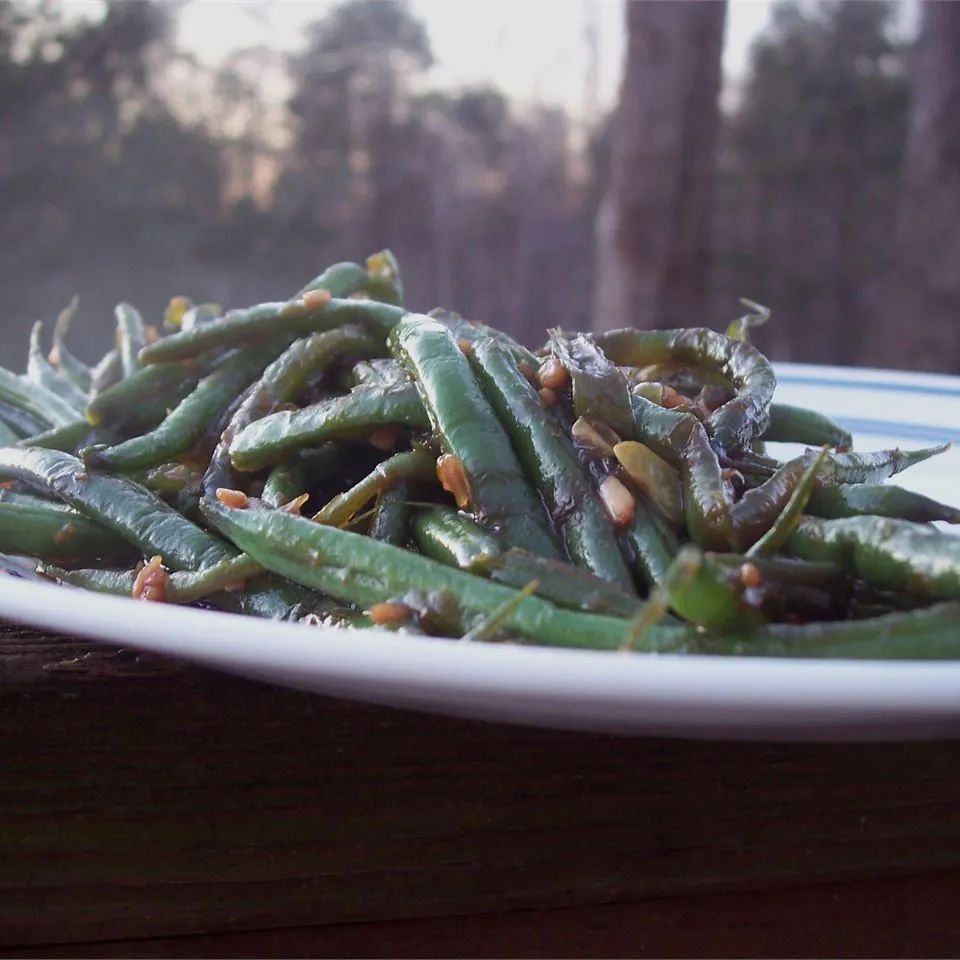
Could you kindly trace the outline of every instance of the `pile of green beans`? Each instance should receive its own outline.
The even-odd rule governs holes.
[[[405,309],[399,266],[388,250],[360,262],[334,263],[289,298],[229,311],[176,296],[156,324],[125,302],[117,306],[115,345],[96,365],[85,364],[68,346],[76,299],[56,318],[48,351],[41,322],[32,331],[23,375],[0,368],[0,554],[31,561],[38,578],[151,602],[196,604],[254,616],[461,638],[652,653],[924,659],[960,659],[960,540],[942,528],[960,521],[960,510],[884,482],[945,448],[854,452],[850,433],[821,413],[775,403],[775,372],[748,336],[767,311],[732,323],[725,334],[702,328],[663,331],[626,329],[596,334],[551,330],[540,350],[530,350],[502,332],[440,307],[424,314]],[[807,445],[806,453],[784,463],[766,453],[766,440]]]

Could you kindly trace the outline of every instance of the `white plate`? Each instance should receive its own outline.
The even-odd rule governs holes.
[[[4,577],[0,578],[0,617],[196,661],[224,670],[319,693],[455,715],[544,726],[634,734],[741,739],[874,740],[960,736],[960,663],[817,661],[634,655],[500,645],[489,645],[282,624],[212,612],[138,603]],[[853,429],[859,449],[921,445],[960,438],[960,378],[781,364],[778,399],[831,413]],[[948,501],[960,500],[955,491],[960,471],[960,451],[955,450],[909,471],[902,484]]]

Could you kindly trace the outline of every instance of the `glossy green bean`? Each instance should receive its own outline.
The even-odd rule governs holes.
[[[240,554],[197,571],[178,571],[170,574],[165,589],[165,602],[180,604],[196,602],[233,586],[238,582],[262,573],[263,567],[246,554]],[[38,572],[70,585],[113,595],[132,596],[137,571],[127,570],[91,569],[68,570],[51,564],[45,563],[38,566]]]
[[[87,405],[85,416],[91,424],[121,426],[131,423],[160,422],[165,416],[168,406],[174,406],[192,391],[210,364],[210,359],[203,363],[189,362],[142,368],[128,378],[120,381],[96,393]]]
[[[349,489],[337,495],[312,517],[315,522],[337,526],[343,526],[378,496],[400,482],[425,482],[437,484],[436,459],[429,451],[420,448],[395,454],[381,462],[365,477]]]
[[[755,540],[750,536],[752,543],[747,551],[747,556],[754,557],[771,555],[780,551],[795,528],[805,508],[816,483],[817,476],[823,465],[829,448],[825,446],[818,456],[805,458],[806,465],[785,503],[765,532]],[[735,510],[733,514],[738,540],[743,543],[743,529],[737,524],[739,517]]]
[[[114,348],[107,352],[91,371],[91,378],[90,395],[91,399],[96,398],[102,392],[122,380],[123,373],[119,350]]]
[[[405,425],[422,431],[430,426],[419,395],[413,384],[390,388],[359,387],[349,394],[328,399],[299,410],[277,412],[249,425],[233,438],[229,448],[231,462],[238,471],[252,471],[274,464],[296,453],[301,447],[321,444],[328,440],[363,436],[384,425]]]
[[[410,516],[411,510],[408,503],[408,487],[406,481],[402,481],[378,495],[375,504],[369,534],[371,538],[398,546],[404,546],[409,538]]]
[[[275,342],[269,341],[230,356],[201,381],[153,431],[112,446],[88,448],[82,452],[83,459],[90,466],[118,471],[123,471],[158,465],[175,458],[192,447],[224,414],[237,395],[262,373],[264,368],[282,347]]]
[[[117,323],[117,332],[118,346],[123,374],[125,379],[133,375],[140,367],[138,357],[139,351],[147,345],[147,339],[145,325],[139,312],[130,303],[119,303],[115,309],[115,315]]]
[[[746,448],[767,429],[769,408],[776,386],[776,380],[771,366],[764,356],[748,343],[731,339],[704,328],[644,331],[628,328],[594,335],[595,341],[611,361],[618,365],[642,367],[667,362],[688,363],[717,372],[736,388],[738,395],[712,412],[706,422],[708,432],[720,451],[738,451]]]
[[[560,552],[540,499],[528,483],[508,436],[483,392],[470,365],[450,331],[439,322],[425,315],[406,315],[390,336],[390,349],[403,363],[418,385],[429,419],[445,453],[459,459],[468,487],[469,507],[480,524],[497,536],[505,546],[522,546],[542,556],[559,558]]]
[[[342,600],[364,606],[396,599],[411,590],[443,591],[455,600],[462,613],[462,630],[468,630],[474,620],[513,598],[516,591],[471,574],[450,568],[425,557],[340,529],[319,524],[278,511],[238,510],[205,500],[204,511],[211,523],[270,570]],[[618,618],[563,610],[537,597],[529,597],[520,603],[505,624],[511,634],[551,645],[618,649],[625,638],[627,621]],[[677,651],[686,648],[688,630],[664,627],[646,636],[646,650]]]
[[[802,559],[835,562],[846,572],[857,576],[873,586],[932,600],[960,599],[960,538],[933,528],[905,521],[878,517],[855,517],[835,520],[803,519],[787,543],[785,551]]]
[[[296,462],[286,462],[275,465],[270,471],[264,484],[262,499],[269,507],[278,508],[283,506],[304,493],[307,488],[307,481],[303,470]]]
[[[634,569],[642,586],[648,590],[663,581],[680,548],[680,539],[644,496],[636,498],[635,517],[622,535],[632,553]]]
[[[33,327],[30,338],[27,371],[27,377],[31,382],[61,398],[78,414],[82,413],[87,401],[86,394],[60,373],[45,356],[41,346],[42,323],[38,321]]]
[[[241,346],[250,342],[284,336],[290,339],[352,323],[362,323],[371,331],[383,338],[404,314],[403,308],[370,300],[332,299],[328,303],[308,308],[300,300],[262,304],[242,310],[234,310],[216,321],[193,330],[173,334],[147,346],[140,354],[140,362],[144,364],[166,363],[198,356],[210,349]]]
[[[821,446],[825,444],[837,448],[846,450],[852,447],[852,438],[850,433],[827,416],[805,408],[776,403],[771,405],[769,425],[763,435],[763,441],[800,443],[812,446]]]
[[[264,369],[258,381],[251,387],[231,416],[212,455],[204,480],[204,488],[208,496],[218,487],[237,486],[229,451],[232,441],[244,428],[270,414],[281,404],[294,401],[311,380],[319,379],[337,359],[373,355],[383,348],[382,340],[358,325],[348,325],[297,339]]]
[[[851,484],[839,486],[819,486],[814,489],[805,511],[814,516],[826,519],[835,519],[863,515],[892,517],[921,523],[941,521],[951,523],[960,523],[960,509],[943,504],[915,492],[891,485],[859,484]]]
[[[91,434],[92,426],[85,418],[79,418],[71,423],[50,429],[18,441],[16,445],[23,447],[40,447],[58,450],[66,452],[74,452]]]
[[[631,400],[636,438],[649,447],[659,456],[680,470],[684,494],[684,510],[687,530],[694,543],[705,550],[729,550],[735,536],[730,507],[724,489],[720,466],[702,424],[692,415],[662,408],[639,395],[631,394]]]
[[[20,440],[20,435],[13,430],[1,417],[0,420],[0,446],[16,445]]]
[[[411,526],[415,542],[423,555],[449,566],[474,572],[487,560],[501,553],[497,539],[464,514],[445,506],[418,509],[414,514]]]
[[[628,383],[623,374],[590,339],[581,334],[571,338],[564,337],[559,330],[551,330],[548,343],[553,356],[559,360],[570,375],[572,386],[574,412],[576,416],[597,420],[611,429],[622,439],[631,439],[633,432],[632,416]]]
[[[541,398],[519,370],[511,353],[496,340],[489,338],[474,343],[471,359],[485,394],[505,429],[524,470],[544,498],[570,555],[576,563],[627,591],[633,590],[632,580],[616,539],[613,523],[600,501],[589,478],[581,465],[571,442],[558,423],[544,408]]]
[[[720,636],[704,632],[690,638],[688,648],[693,652],[718,655],[813,658],[909,660],[960,660],[960,603],[942,603],[928,608],[855,621],[802,624],[775,624],[750,632]]]
[[[79,459],[63,452],[36,448],[26,449],[2,448],[0,452],[0,476],[22,480],[40,491],[56,497],[137,547],[146,555],[160,554],[171,569],[198,569],[235,555],[235,551],[228,545],[184,518],[147,489],[125,478],[90,472]]]
[[[88,366],[73,355],[66,346],[66,339],[70,325],[79,305],[79,298],[75,295],[69,304],[58,316],[54,327],[52,347],[49,357],[50,362],[57,368],[60,373],[86,395],[90,392],[92,381],[92,371]]]
[[[93,559],[106,562],[131,558],[135,554],[129,545],[110,531],[77,512],[57,509],[56,505],[34,504],[1,500],[0,505],[0,552],[66,562],[83,561]]]
[[[0,400],[14,408],[18,408],[47,427],[63,426],[74,421],[78,412],[66,401],[55,394],[23,377],[13,374],[0,366]]]

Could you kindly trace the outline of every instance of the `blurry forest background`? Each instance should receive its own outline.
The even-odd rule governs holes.
[[[77,352],[91,360],[107,347],[115,301],[130,300],[155,321],[174,293],[233,306],[286,296],[329,262],[392,247],[404,268],[409,304],[423,310],[443,304],[539,343],[545,327],[709,325],[721,329],[739,312],[742,295],[772,307],[775,319],[756,339],[774,358],[960,371],[960,3],[921,3],[915,41],[893,29],[899,8],[887,2],[777,3],[733,96],[719,96],[725,2],[626,4],[627,51],[618,110],[593,115],[585,131],[557,108],[520,108],[495,86],[437,90],[423,81],[434,59],[427,29],[400,0],[345,0],[311,25],[304,51],[293,56],[263,47],[241,50],[216,69],[177,49],[173,24],[185,1],[105,0],[101,17],[81,18],[53,0],[0,0],[0,284],[4,307],[4,364],[21,356],[31,321],[54,317],[75,292],[82,297]],[[292,93],[280,115],[266,106],[259,84],[279,70],[288,76]]]

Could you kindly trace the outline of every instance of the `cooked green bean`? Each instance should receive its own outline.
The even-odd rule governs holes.
[[[399,482],[436,482],[436,458],[422,448],[395,454],[381,463],[368,475],[348,490],[336,496],[321,509],[313,518],[316,522],[338,526],[343,526],[380,494],[384,493]]]
[[[49,391],[62,399],[78,414],[83,412],[87,401],[86,394],[68,379],[59,373],[45,356],[41,346],[42,323],[38,321],[32,328],[29,347],[27,373],[27,378],[39,387]]]
[[[134,374],[139,368],[138,354],[147,344],[146,328],[140,313],[131,305],[127,303],[119,303],[115,310],[117,325],[118,346],[123,374],[125,379]]]
[[[951,523],[960,523],[960,510],[938,502],[915,492],[895,486],[860,483],[837,486],[818,486],[812,492],[806,511],[814,516],[826,519],[836,519],[861,515],[870,515],[897,518],[921,523],[941,521]]]
[[[212,524],[273,572],[342,600],[365,607],[393,601],[412,590],[447,592],[461,609],[463,630],[469,629],[473,621],[516,596],[514,590],[355,533],[320,524],[279,511],[239,510],[207,499],[202,508]],[[563,610],[537,597],[522,600],[505,624],[513,634],[549,645],[618,649],[625,639],[627,621],[613,617]],[[643,649],[650,651],[683,651],[688,641],[688,630],[666,627],[650,632]]]
[[[131,557],[133,553],[129,545],[110,531],[77,512],[57,509],[57,505],[33,504],[0,500],[0,552],[67,562],[74,562],[93,559],[107,562]]]
[[[253,381],[281,348],[274,342],[268,342],[240,351],[226,359],[197,385],[153,431],[112,446],[87,448],[83,453],[83,459],[90,466],[122,472],[156,465],[175,458],[194,445],[223,415],[235,397]]]
[[[276,465],[271,469],[265,482],[262,494],[263,501],[269,506],[276,508],[282,507],[306,491],[307,484],[305,475],[302,469],[297,463],[285,462]]]
[[[84,414],[92,425],[108,424],[114,426],[120,426],[129,423],[158,422],[164,418],[168,406],[174,406],[192,391],[207,368],[207,363],[199,364],[193,361],[142,368],[133,375],[97,392],[90,401]]]
[[[825,415],[804,408],[782,404],[771,404],[769,425],[763,435],[763,441],[800,443],[812,446],[826,445],[845,450],[852,446],[852,438],[849,432]]]
[[[496,538],[466,516],[448,507],[437,507],[417,509],[412,522],[412,531],[418,547],[424,555],[447,565],[474,572],[485,560],[498,555],[501,551]]]
[[[302,300],[266,303],[242,310],[231,311],[217,321],[192,330],[173,334],[145,347],[139,356],[142,364],[166,363],[198,356],[214,348],[237,347],[252,342],[287,335],[290,339],[352,323],[361,323],[382,337],[400,320],[404,312],[400,307],[371,300],[334,299],[309,308]]]
[[[370,528],[370,538],[403,547],[408,541],[411,509],[408,503],[408,487],[405,481],[400,482],[377,496]]]
[[[1,417],[0,420],[0,446],[15,445],[21,438]]]
[[[229,452],[231,442],[245,427],[271,413],[282,403],[293,401],[312,379],[320,378],[336,360],[345,357],[368,356],[382,349],[382,341],[360,326],[348,325],[297,339],[264,369],[259,379],[251,387],[231,416],[212,455],[204,480],[204,488],[209,496],[217,487],[234,485],[234,474]]]
[[[78,412],[66,401],[57,395],[25,378],[14,374],[0,367],[0,400],[13,407],[21,409],[29,416],[49,427],[63,426],[74,421]]]
[[[16,445],[23,447],[41,447],[69,452],[73,452],[85,439],[89,437],[93,428],[86,419],[81,418],[67,424],[50,429],[18,441]]]
[[[633,432],[633,426],[628,383],[619,368],[612,363],[594,343],[582,334],[572,338],[564,337],[559,330],[551,330],[549,346],[552,353],[563,365],[572,380],[573,408],[576,416],[597,420],[611,429],[622,439],[629,439]]]
[[[539,498],[528,483],[508,437],[480,387],[468,361],[451,333],[439,322],[423,315],[407,315],[390,336],[391,351],[399,357],[418,384],[430,421],[446,455],[455,458],[454,466],[465,488],[455,492],[459,507],[470,509],[481,524],[496,535],[505,546],[519,546],[543,556],[559,558],[560,552]]]
[[[50,362],[72,383],[85,395],[89,393],[92,382],[92,372],[88,366],[73,355],[66,346],[66,338],[70,325],[79,305],[79,298],[74,296],[69,304],[58,316],[54,327],[52,348],[49,357]]]
[[[303,446],[318,445],[327,440],[365,436],[384,425],[403,425],[418,429],[429,429],[429,423],[416,387],[409,385],[390,388],[359,387],[346,396],[337,396],[298,410],[277,412],[247,426],[230,442],[229,453],[233,466],[240,471],[254,471],[283,460]]]
[[[572,443],[555,419],[547,413],[538,394],[519,370],[509,350],[491,337],[474,343],[471,359],[487,398],[504,426],[524,470],[546,501],[568,552],[575,562],[626,591],[632,590],[632,581],[615,536],[614,525],[580,464]]]
[[[776,385],[776,380],[771,366],[764,356],[748,343],[723,336],[705,328],[658,331],[640,331],[630,328],[593,335],[595,341],[611,361],[617,365],[640,367],[667,362],[687,363],[719,373],[737,389],[737,396],[712,412],[706,422],[709,433],[720,451],[737,451],[746,448],[767,429],[770,405]]]
[[[187,520],[142,486],[122,477],[88,472],[81,460],[68,454],[52,450],[2,448],[0,452],[0,476],[16,478],[71,505],[81,513],[111,530],[146,554],[159,554],[172,569],[197,569],[235,555],[236,551],[227,544]]]
[[[960,538],[932,528],[900,520],[877,517],[856,517],[836,520],[803,519],[787,543],[786,551],[803,559],[835,562],[843,569],[878,587],[889,588],[927,599],[960,599]]]

